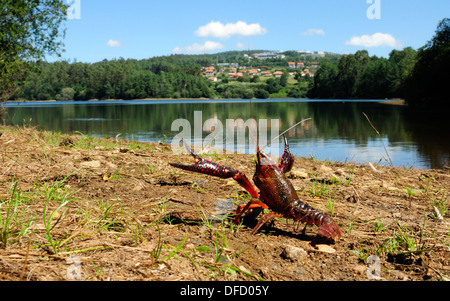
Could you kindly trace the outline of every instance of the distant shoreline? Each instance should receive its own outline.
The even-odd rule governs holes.
[[[146,98],[142,99],[102,99],[80,100],[76,102],[85,102],[108,101],[113,102],[118,101],[164,101],[162,100],[172,101],[176,100],[199,101],[224,100],[221,98]],[[393,98],[395,99],[373,99],[374,102],[385,104],[394,105],[406,105],[405,99],[399,99]],[[33,102],[53,102],[76,101],[74,100],[60,100],[62,101],[56,100],[13,100],[11,101],[7,101],[4,103],[19,103],[24,102],[22,103]],[[298,100],[306,101],[310,100],[311,102],[318,99],[300,98]],[[347,101],[354,101],[358,99],[342,99],[343,102]],[[293,100],[297,98],[284,98],[286,99]],[[264,100],[271,100],[269,98]]]
[[[205,100],[217,100],[213,98],[144,98],[142,99],[101,99],[79,100],[14,100],[6,101],[6,103],[28,102],[63,102],[67,101],[67,102],[71,101],[84,102],[108,101],[112,101],[110,102],[117,101],[150,101],[155,100],[153,101],[170,100],[200,100],[198,101]]]

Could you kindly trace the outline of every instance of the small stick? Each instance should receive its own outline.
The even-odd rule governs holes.
[[[25,260],[22,271],[21,272],[19,279],[19,281],[22,281],[26,268],[28,260],[29,252],[31,244],[31,238],[29,238],[27,250]]]
[[[371,122],[368,116],[363,112],[362,112],[368,121],[369,123],[378,135],[382,143],[389,160],[388,162],[391,166],[392,167],[393,165],[390,157],[384,143],[382,138],[379,132],[378,131]]]

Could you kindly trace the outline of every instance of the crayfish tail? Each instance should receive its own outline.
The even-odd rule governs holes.
[[[313,224],[318,227],[318,234],[324,237],[332,239],[336,241],[341,237],[340,229],[336,222],[329,216],[315,209],[310,205],[299,200],[294,203],[293,209],[293,213],[294,219],[300,222],[311,225]]]
[[[333,239],[335,241],[339,240],[341,236],[340,230],[339,227],[335,221],[330,217],[326,215],[325,214],[322,220],[322,224],[319,227],[318,231],[319,235],[329,238]]]

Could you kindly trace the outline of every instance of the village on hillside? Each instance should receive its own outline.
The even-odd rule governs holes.
[[[266,78],[274,77],[278,78],[286,73],[290,78],[294,78],[297,74],[303,77],[313,77],[320,63],[318,62],[312,62],[306,63],[302,61],[294,62],[296,61],[287,62],[287,65],[283,67],[269,67],[264,65],[264,60],[271,59],[285,59],[285,55],[273,52],[264,52],[262,53],[254,53],[250,55],[244,54],[244,57],[253,60],[260,60],[262,64],[257,67],[249,67],[235,63],[217,63],[211,66],[202,67],[202,75],[210,81],[213,82],[217,82],[226,79],[237,80],[240,78],[247,76],[251,79],[255,76]],[[323,52],[318,51],[309,53],[309,56],[316,57],[322,57],[326,54]]]

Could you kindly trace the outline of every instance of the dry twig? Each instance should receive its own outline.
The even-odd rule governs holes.
[[[382,143],[388,158],[388,163],[391,165],[389,166],[393,166],[391,159],[385,145],[381,136],[377,129],[376,129],[372,123],[367,115],[363,112],[364,116],[365,116],[369,123],[378,135]]]

